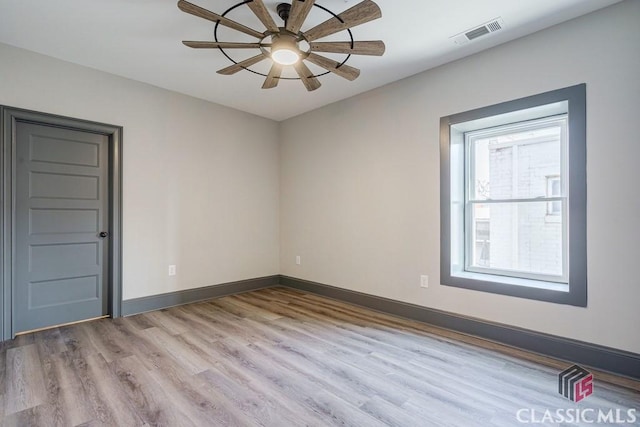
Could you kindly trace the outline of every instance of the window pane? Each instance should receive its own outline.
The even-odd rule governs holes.
[[[476,200],[495,199],[527,199],[547,196],[551,190],[559,197],[561,186],[561,140],[563,131],[560,120],[543,126],[537,126],[527,130],[499,131],[489,134],[485,131],[476,135],[470,134],[470,138],[473,162],[471,166],[470,176],[471,180],[470,185],[472,197]],[[548,176],[558,177],[553,188],[549,188]]]
[[[547,202],[513,203],[474,204],[472,220],[472,242],[470,242],[472,266],[526,273],[562,276],[563,229],[561,221],[547,221]]]

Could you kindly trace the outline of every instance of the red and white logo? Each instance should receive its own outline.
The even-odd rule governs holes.
[[[593,393],[593,375],[583,368],[577,365],[573,365],[560,373],[558,377],[558,382],[559,386],[558,391],[565,397],[575,402],[579,402]]]

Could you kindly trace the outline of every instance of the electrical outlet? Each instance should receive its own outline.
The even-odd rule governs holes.
[[[296,257],[296,265],[301,265],[301,257],[302,256],[298,255]]]
[[[169,265],[168,270],[168,275],[171,276],[175,276],[176,274],[176,265]]]
[[[429,277],[426,275],[421,275],[420,278],[420,287],[424,288],[428,288],[429,284]]]

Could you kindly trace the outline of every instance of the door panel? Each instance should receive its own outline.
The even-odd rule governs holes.
[[[29,285],[29,296],[28,307],[32,310],[47,307],[58,306],[81,302],[94,301],[100,297],[99,280],[98,276],[89,276],[87,277],[78,277],[70,279],[52,280],[37,282],[31,282]]]
[[[60,275],[66,276],[84,271],[88,271],[95,272],[96,267],[100,265],[98,242],[89,242],[87,243],[74,243],[37,245],[32,244],[30,248],[29,261],[29,273],[31,273],[31,278],[35,278],[39,276],[48,277],[54,277]]]
[[[18,122],[16,128],[15,225],[15,247],[13,293],[14,331],[19,332],[101,316],[107,313],[108,257],[108,239],[99,238],[100,231],[108,231],[108,137],[103,135],[42,125]]]
[[[34,134],[30,141],[30,160],[40,162],[75,165],[99,167],[99,144],[95,144],[67,139],[57,139],[52,137],[44,138]]]
[[[30,210],[30,225],[30,235],[51,234],[80,233],[98,233],[100,229],[98,220],[100,212],[96,209],[34,209]]]
[[[36,198],[55,199],[97,200],[99,196],[99,177],[78,175],[65,174],[57,172],[53,173],[41,172],[31,172],[28,177],[29,183],[29,192],[32,199]]]

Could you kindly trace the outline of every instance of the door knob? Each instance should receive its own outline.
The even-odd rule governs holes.
[[[104,232],[100,232],[99,235],[102,238],[104,238],[108,236],[108,232],[102,231]]]

